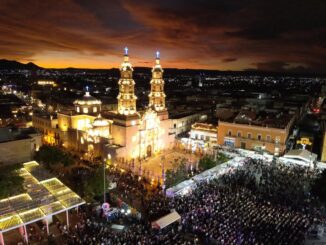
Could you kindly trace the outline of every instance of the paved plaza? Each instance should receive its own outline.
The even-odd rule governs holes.
[[[155,181],[159,179],[161,181],[163,169],[165,170],[172,169],[182,162],[185,162],[186,166],[191,167],[189,166],[195,167],[200,157],[197,155],[180,150],[170,149],[172,150],[167,150],[141,161],[135,161],[134,166],[118,163],[119,166],[126,169],[130,168],[134,172],[138,174],[142,173],[142,175],[147,176],[155,180]]]

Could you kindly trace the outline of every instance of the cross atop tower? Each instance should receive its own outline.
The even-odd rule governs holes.
[[[124,48],[125,54],[125,56],[128,56],[128,47],[126,47]]]
[[[85,87],[86,93],[85,91],[85,96],[88,96],[86,97],[90,96],[89,87],[87,86]]]

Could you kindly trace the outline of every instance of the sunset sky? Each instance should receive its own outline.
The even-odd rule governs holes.
[[[44,67],[56,67],[105,68],[118,67],[122,60],[123,48],[128,45],[131,62],[136,66],[152,66],[156,50],[160,50],[163,67],[188,68],[201,68],[225,70],[236,70],[255,69],[279,71],[309,71],[320,72],[326,69],[326,0],[216,0],[212,1],[196,0],[166,0],[162,1],[148,0],[30,0],[0,0],[0,58],[20,61],[24,63],[31,62]]]

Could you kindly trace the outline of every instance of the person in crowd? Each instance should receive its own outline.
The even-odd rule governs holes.
[[[299,245],[304,243],[307,234],[312,227],[325,222],[325,217],[321,211],[318,200],[309,194],[309,186],[316,177],[319,171],[296,165],[273,164],[257,159],[246,158],[244,164],[214,179],[197,183],[196,188],[186,195],[180,195],[170,198],[166,197],[159,189],[151,189],[149,183],[134,176],[130,173],[111,170],[110,174],[113,181],[118,184],[118,190],[123,199],[132,203],[134,199],[140,200],[144,210],[141,219],[134,220],[120,232],[114,231],[106,220],[96,216],[88,211],[80,212],[80,222],[65,234],[69,245],[78,244],[99,245],[110,244],[114,245],[133,244],[137,245],[172,244],[178,245],[197,244],[238,245],[293,244]],[[173,224],[162,230],[152,229],[151,222],[169,213],[173,208],[182,216],[181,223]]]

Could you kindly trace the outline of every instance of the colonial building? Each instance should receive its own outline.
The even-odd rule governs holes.
[[[194,123],[191,128],[190,134],[190,138],[196,140],[201,140],[205,142],[209,142],[211,144],[217,144],[217,126],[212,124],[202,123]]]
[[[117,98],[118,104],[116,111],[101,111],[102,102],[90,95],[88,91],[81,99],[74,102],[75,109],[71,111],[60,111],[57,113],[58,123],[57,127],[63,146],[80,152],[81,151],[91,156],[101,156],[106,159],[109,155],[127,161],[148,157],[159,152],[164,149],[172,147],[174,142],[174,134],[169,131],[172,130],[172,122],[169,118],[169,114],[165,104],[165,99],[163,74],[163,70],[160,63],[159,53],[157,51],[155,64],[152,71],[151,89],[149,95],[149,103],[148,107],[141,111],[137,111],[136,103],[137,99],[135,95],[135,82],[133,79],[133,68],[129,60],[128,49],[126,48],[123,62],[120,68],[119,93]],[[33,120],[38,120],[37,115]]]
[[[49,145],[59,145],[60,143],[59,141],[60,137],[59,136],[59,132],[57,128],[58,122],[57,115],[50,114],[46,113],[39,112],[37,113],[33,113],[33,120],[32,118],[33,127],[39,130],[39,131],[42,135],[42,142]]]
[[[203,153],[209,149],[217,145],[217,126],[212,124],[204,123],[197,123],[199,122],[195,123],[191,126],[191,130],[189,133],[189,137],[187,138],[181,138],[181,146],[184,148],[193,152],[201,152]]]
[[[238,148],[261,151],[266,151],[275,155],[278,155],[284,153],[291,128],[297,115],[292,115],[280,112],[275,114],[269,113],[257,113],[253,111],[248,111],[242,110],[234,117],[227,121],[220,120],[218,124],[218,144]]]

